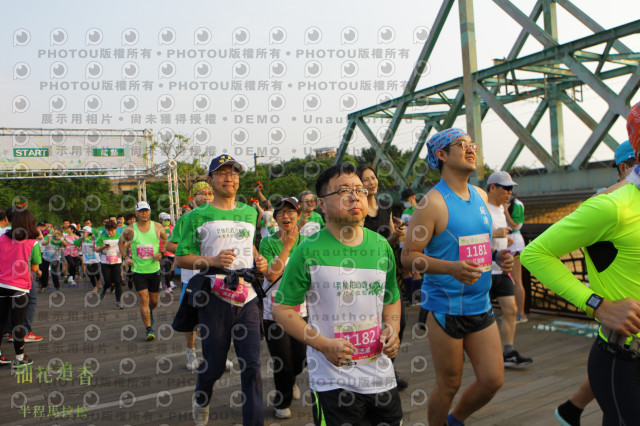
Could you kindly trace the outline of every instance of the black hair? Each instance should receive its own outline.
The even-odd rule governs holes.
[[[117,227],[117,223],[111,220],[109,220],[105,225],[105,229],[116,229]]]
[[[126,222],[133,218],[135,219],[136,217],[135,213],[127,213],[126,215],[125,213],[124,219],[125,217],[125,222]]]
[[[442,172],[443,164],[442,160],[438,159],[438,163],[437,167],[440,173]],[[443,152],[444,150],[448,155],[450,152],[450,148],[451,144],[449,144],[442,148]]]
[[[0,208],[0,220],[3,220],[7,217],[6,210],[2,208]]]
[[[85,218],[83,221],[83,223],[87,221],[91,221],[91,219],[89,218]]]
[[[12,212],[12,228],[6,232],[7,237],[17,241],[28,239],[35,239],[39,237],[40,233],[36,227],[35,218],[32,212],[27,209],[17,209]]]
[[[328,168],[322,172],[316,181],[315,187],[316,191],[319,197],[326,193],[327,186],[329,182],[329,180],[337,176],[340,176],[344,174],[356,174],[356,170],[352,163],[344,163],[337,165],[333,165]]]
[[[622,179],[622,173],[621,175],[620,165],[624,163],[627,167],[632,168],[636,165],[638,161],[634,158],[630,158],[621,162],[620,164],[616,165],[616,169],[618,174],[618,180]]]
[[[374,168],[368,165],[364,164],[360,164],[356,169],[355,174],[362,180],[363,173],[367,170],[371,170],[376,178],[377,180],[377,173]]]
[[[410,197],[415,196],[415,192],[410,188],[407,188],[403,190],[401,194],[401,198],[403,201],[407,201]]]

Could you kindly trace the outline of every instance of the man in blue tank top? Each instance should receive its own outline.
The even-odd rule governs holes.
[[[431,167],[440,169],[441,180],[420,202],[414,211],[407,233],[402,258],[403,267],[420,273],[424,272],[422,307],[429,311],[427,322],[432,360],[436,374],[436,383],[428,402],[428,424],[441,425],[447,423],[452,426],[463,425],[466,418],[489,402],[503,384],[504,371],[501,342],[489,298],[492,259],[497,261],[507,273],[514,262],[508,250],[491,252],[492,221],[487,206],[487,195],[483,190],[468,183],[470,176],[476,169],[476,145],[464,130],[452,128],[436,133],[428,142],[428,160]],[[460,386],[463,368],[463,351],[468,352],[477,380],[467,387],[454,409],[447,415],[453,399]]]

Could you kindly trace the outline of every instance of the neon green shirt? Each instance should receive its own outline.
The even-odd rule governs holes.
[[[579,308],[584,310],[589,297],[595,293],[611,301],[627,298],[640,299],[640,269],[637,264],[640,254],[640,191],[631,183],[609,194],[598,195],[585,201],[576,211],[557,222],[525,248],[521,256],[521,263],[547,287]],[[590,284],[589,288],[582,284],[564,265],[559,257],[585,246],[586,262]]]

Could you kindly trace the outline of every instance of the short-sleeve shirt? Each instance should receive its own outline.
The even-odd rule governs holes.
[[[120,235],[116,233],[112,238],[106,233],[100,235],[96,241],[96,247],[101,247],[107,245],[109,246],[100,252],[100,262],[104,264],[117,264],[122,263],[122,259],[118,244],[119,243]]]
[[[44,238],[44,241],[48,241],[50,244],[45,245],[43,250],[42,257],[45,261],[50,262],[62,260],[61,259],[64,248],[62,244],[62,240],[55,240],[50,234]]]
[[[80,247],[80,251],[83,259],[83,263],[86,264],[99,263],[100,261],[98,253],[95,250],[95,245],[96,239],[93,235],[90,237],[82,238],[74,240],[74,245]]]
[[[346,327],[366,332],[381,325],[383,306],[397,301],[399,297],[396,279],[396,266],[392,249],[386,240],[377,233],[363,228],[364,236],[361,244],[353,247],[342,244],[325,228],[299,245],[293,252],[275,296],[274,302],[294,306],[307,300],[308,323],[327,338],[339,337]],[[357,393],[372,394],[390,390],[396,386],[394,372],[389,358],[377,350],[376,355],[345,368],[339,368],[330,363],[323,354],[308,345],[307,358],[310,364],[318,367],[309,370],[310,388],[316,391],[326,391],[343,388]]]
[[[324,227],[325,223],[321,215],[315,211],[313,211],[307,222],[299,231],[300,235],[306,236],[310,236],[314,234]]]
[[[231,265],[227,269],[234,270],[252,268],[254,263],[253,252],[253,245],[257,220],[257,213],[255,209],[243,203],[238,202],[236,208],[229,210],[223,210],[206,203],[198,207],[186,215],[180,235],[176,256],[192,254],[209,257],[217,256],[223,250],[233,248],[236,252],[236,257]],[[255,290],[249,286],[249,291],[245,303],[256,297]]]
[[[279,256],[283,249],[283,243],[276,233],[263,239],[260,244],[259,252],[267,261],[270,267],[273,263],[275,258]],[[281,279],[272,286],[272,282],[264,278],[263,289],[265,290],[271,287],[263,301],[264,309],[263,318],[267,320],[273,320],[272,313],[272,304],[275,293],[281,283]],[[294,247],[291,249],[287,263],[289,262],[291,255],[301,242],[307,238],[299,235]],[[301,303],[299,312],[302,317],[306,317],[307,314],[306,303]]]

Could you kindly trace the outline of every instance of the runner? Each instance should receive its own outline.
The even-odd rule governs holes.
[[[273,402],[275,410],[275,417],[281,419],[291,418],[290,406],[293,399],[300,399],[300,390],[296,383],[296,378],[303,370],[306,364],[306,345],[286,334],[280,325],[273,320],[271,311],[274,295],[279,286],[283,272],[292,252],[306,237],[300,236],[297,226],[299,211],[298,203],[293,198],[282,198],[276,203],[273,214],[279,228],[278,232],[263,239],[260,246],[260,254],[264,256],[269,266],[265,276],[263,287],[266,293],[263,318],[266,342],[271,356],[274,362],[273,371],[276,394]],[[305,320],[307,316],[306,303],[302,303],[295,311]]]
[[[192,186],[191,193],[196,207],[213,201],[214,191],[207,182],[197,182]],[[196,370],[199,364],[197,357],[195,345],[195,331],[184,332],[186,343],[186,363],[187,369],[191,371]],[[187,215],[185,214],[179,218],[169,238],[167,245],[167,251],[175,254],[182,232],[184,221]],[[180,297],[180,303],[183,300],[188,283],[195,273],[199,272],[199,270],[185,269],[181,269],[181,281],[182,289]]]
[[[319,231],[323,227],[326,225],[321,215],[314,210],[317,204],[317,198],[311,191],[306,190],[301,192],[298,198],[300,204],[301,217],[298,223],[298,227],[300,231],[300,235],[306,236],[310,236]]]
[[[490,297],[498,301],[502,314],[499,330],[503,347],[504,363],[505,367],[517,367],[533,363],[532,359],[521,355],[514,348],[514,342],[516,330],[516,317],[517,309],[513,282],[510,277],[497,263],[493,262],[491,267],[492,281],[490,293]],[[513,187],[517,185],[507,171],[499,171],[490,175],[487,180],[488,202],[487,206],[492,220],[492,235],[491,246],[493,250],[508,250],[509,244],[507,236],[511,230],[507,225],[506,215],[504,206],[512,195]]]
[[[83,233],[83,237],[74,241],[75,245],[80,248],[83,262],[87,276],[88,276],[93,288],[92,292],[98,292],[100,285],[100,261],[98,253],[96,251],[96,238],[93,233],[93,229],[90,227],[83,227],[81,231]]]
[[[38,266],[41,262],[40,247],[36,240],[40,234],[37,230],[33,213],[25,208],[15,211],[11,219],[13,228],[0,235],[0,284],[0,330],[4,330],[5,324],[11,313],[17,325],[12,331],[14,349],[16,356],[15,360],[11,361],[0,352],[0,365],[6,365],[11,363],[12,374],[16,372],[18,368],[22,368],[34,362],[24,354],[24,347],[26,331],[24,324],[28,303],[28,294],[31,288],[32,280],[31,272],[38,271]]]
[[[561,423],[573,426],[580,426],[580,418],[584,409],[595,397],[590,385],[588,376],[586,376],[580,386],[568,400],[555,409],[555,415]],[[604,190],[599,191],[598,194],[608,194],[622,185],[628,184],[625,179],[632,171],[634,166],[640,163],[635,157],[634,151],[628,140],[619,145],[615,152],[614,161],[618,174],[618,183]]]
[[[105,234],[100,235],[95,244],[95,251],[100,253],[100,258],[102,274],[104,278],[104,285],[99,300],[103,300],[108,289],[113,285],[115,289],[116,302],[115,309],[124,309],[121,303],[122,287],[121,273],[122,271],[122,257],[118,246],[119,240],[119,236],[117,233],[117,223],[110,221],[105,224]]]
[[[126,228],[121,235],[119,247],[122,257],[133,273],[132,280],[139,297],[141,317],[146,330],[145,340],[150,341],[155,339],[153,311],[157,305],[160,282],[160,277],[159,273],[160,267],[159,261],[162,257],[159,247],[160,241],[167,242],[167,236],[159,223],[150,220],[151,209],[147,201],[141,201],[135,205],[137,221],[133,225]],[[126,243],[130,243],[132,255],[128,257]]]
[[[364,227],[377,233],[384,237],[392,247],[396,247],[401,238],[404,239],[404,225],[400,219],[393,218],[391,209],[392,205],[392,198],[380,197],[380,201],[376,196],[378,195],[378,180],[375,171],[367,165],[361,164],[356,170],[356,174],[362,182],[364,187],[368,191],[367,202],[368,212],[363,223]],[[401,304],[400,328],[398,334],[401,343],[406,323],[406,316],[403,302]],[[399,377],[396,370],[395,375],[398,391],[406,389],[409,386],[407,381]],[[397,253],[394,250],[394,259]]]
[[[174,264],[175,256],[173,252],[166,250],[165,246],[161,241],[160,246],[160,252],[164,255],[160,261],[161,269],[161,273],[164,283],[164,287],[167,293],[170,294],[176,286],[173,282],[174,272]],[[169,238],[174,228],[174,226],[170,224],[171,216],[167,213],[163,212],[159,214],[159,219],[162,224],[165,233]]]
[[[274,300],[273,316],[291,336],[308,345],[307,354],[309,365],[309,383],[314,394],[313,423],[332,425],[371,423],[376,424],[401,425],[403,414],[392,365],[389,358],[397,356],[399,345],[400,295],[397,287],[395,261],[391,247],[382,236],[361,226],[367,214],[367,192],[351,164],[333,165],[322,172],[316,183],[316,190],[319,195],[319,205],[325,214],[327,226],[294,250]],[[307,295],[308,301],[309,325],[296,313],[296,306],[304,302]]]
[[[56,290],[60,290],[60,284],[62,280],[62,264],[61,260],[63,251],[67,244],[63,237],[63,229],[60,227],[55,227],[53,231],[53,235],[49,235],[45,237],[42,243],[44,250],[42,254],[42,258],[43,270],[40,283],[41,287],[40,292],[45,291],[48,285],[49,269],[50,269],[54,286]]]
[[[261,311],[256,291],[249,282],[256,280],[252,274],[255,260],[255,268],[263,274],[267,268],[267,262],[257,251],[253,245],[258,214],[251,206],[235,201],[242,167],[231,156],[221,155],[211,161],[207,181],[214,190],[215,195],[212,203],[200,206],[186,216],[176,254],[178,267],[203,270],[198,276],[191,279],[187,291],[201,290],[207,292],[207,303],[197,309],[197,323],[208,332],[202,341],[204,362],[199,365],[197,381],[193,404],[193,415],[197,424],[207,424],[213,386],[225,370],[227,354],[232,337],[236,353],[243,367],[241,374],[241,386],[244,399],[242,410],[244,425],[263,425],[262,384],[260,369]]]
[[[402,258],[403,266],[415,272],[424,272],[422,307],[429,311],[427,322],[432,360],[436,374],[436,383],[428,401],[428,420],[431,425],[460,425],[473,413],[488,403],[503,384],[504,369],[500,338],[489,298],[491,283],[490,267],[492,258],[497,258],[506,271],[514,262],[508,251],[492,252],[490,248],[491,234],[491,218],[487,210],[487,196],[483,190],[467,183],[476,168],[476,146],[464,130],[453,128],[444,130],[432,136],[428,142],[428,160],[430,167],[440,170],[441,180],[420,202],[414,211],[406,237]],[[460,386],[463,369],[463,351],[471,361],[477,379],[467,387],[451,413],[447,413]]]
[[[77,247],[74,243],[74,241],[80,238],[76,233],[76,226],[70,223],[67,234],[62,235],[67,243],[63,255],[67,262],[67,281],[72,287],[77,285],[75,278],[79,279],[79,272],[81,268],[81,264],[79,256],[79,252]]]
[[[513,193],[505,207],[505,214],[508,227],[512,230],[507,236],[514,242],[508,247],[514,258],[514,265],[511,274],[512,280],[514,284],[514,293],[516,300],[517,313],[516,314],[516,323],[526,323],[528,320],[525,313],[525,292],[522,280],[522,269],[520,259],[520,254],[525,246],[524,240],[520,230],[524,223],[524,205]]]

